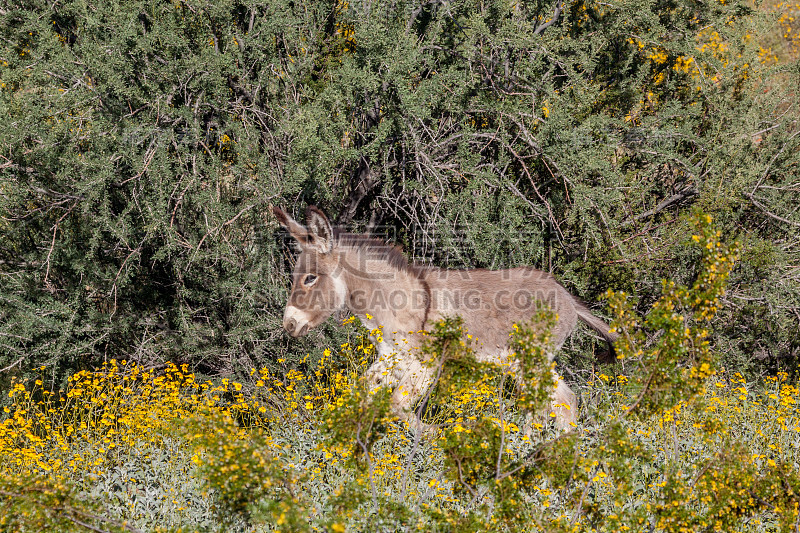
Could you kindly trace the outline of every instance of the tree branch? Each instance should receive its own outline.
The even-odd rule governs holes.
[[[559,0],[556,6],[552,16],[550,20],[544,23],[538,27],[534,30],[533,35],[538,35],[546,29],[555,23],[559,17],[563,8],[563,0]]]
[[[654,208],[638,215],[631,219],[620,224],[620,227],[625,227],[638,221],[655,215],[659,213],[668,207],[687,198],[697,195],[698,193],[697,189],[690,187],[679,192],[663,200]]]
[[[796,227],[800,227],[800,223],[795,222],[779,216],[769,211],[767,207],[756,199],[752,194],[746,193],[745,196],[757,207],[766,215],[776,220]]]

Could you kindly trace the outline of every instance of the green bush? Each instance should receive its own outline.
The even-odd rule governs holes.
[[[527,264],[555,272],[573,292],[592,302],[608,288],[638,293],[641,312],[658,298],[661,277],[688,283],[695,254],[688,245],[687,216],[696,205],[715,216],[721,230],[742,240],[744,261],[733,275],[719,341],[729,365],[749,371],[765,361],[774,368],[790,368],[800,348],[795,333],[800,302],[796,281],[796,179],[800,138],[797,134],[797,63],[766,61],[758,46],[772,21],[743,0],[694,2],[626,0],[616,4],[457,0],[444,3],[265,0],[261,3],[130,0],[93,5],[80,0],[51,3],[29,0],[4,8],[0,29],[0,112],[4,125],[0,148],[0,364],[8,375],[29,375],[42,364],[56,384],[72,371],[118,356],[153,366],[171,360],[205,374],[233,374],[308,352],[333,333],[330,325],[290,348],[279,331],[291,254],[276,235],[268,206],[318,204],[340,223],[360,228],[396,228],[396,238],[420,257],[441,265],[500,266]],[[567,352],[575,360],[590,348],[582,343]]]

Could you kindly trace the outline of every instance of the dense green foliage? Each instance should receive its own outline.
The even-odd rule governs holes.
[[[114,532],[139,531],[123,522],[104,516],[97,503],[92,501],[87,502],[85,496],[79,497],[71,486],[42,477],[14,476],[0,476],[0,507],[4,513],[0,521],[0,531],[57,531],[65,533],[92,531]]]
[[[573,292],[592,302],[608,288],[636,294],[644,311],[658,297],[661,276],[689,283],[693,261],[686,215],[695,205],[714,215],[722,232],[743,242],[742,263],[733,274],[718,347],[743,371],[759,359],[781,367],[797,362],[799,313],[797,181],[798,155],[797,63],[762,63],[758,38],[768,24],[745,0],[693,2],[626,0],[611,4],[574,0],[554,16],[554,3],[501,0],[434,2],[347,2],[266,0],[260,3],[131,0],[93,4],[80,0],[52,3],[30,0],[2,8],[0,58],[0,157],[0,365],[6,377],[46,365],[52,380],[116,356],[155,366],[169,359],[205,374],[228,374],[274,362],[290,350],[280,327],[291,251],[280,240],[268,206],[318,204],[344,225],[397,230],[394,237],[422,259],[454,266],[532,265],[555,272]],[[302,353],[332,331],[330,324],[289,351]],[[578,358],[591,348],[578,339],[568,353]]]

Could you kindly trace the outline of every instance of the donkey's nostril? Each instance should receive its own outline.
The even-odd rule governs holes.
[[[297,324],[295,319],[294,318],[290,318],[284,322],[284,327],[288,333],[293,334]]]

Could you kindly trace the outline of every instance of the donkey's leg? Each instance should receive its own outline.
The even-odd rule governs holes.
[[[370,389],[374,390],[381,386],[392,387],[397,383],[394,377],[395,369],[399,362],[396,353],[381,354],[366,371],[364,377]]]
[[[544,423],[546,423],[546,414],[543,412],[535,413],[529,410],[525,410],[525,417],[522,429],[526,438],[530,438],[531,437],[534,425],[534,417],[539,418]],[[521,372],[518,367],[518,363],[514,362],[511,367],[514,374],[517,394],[520,394],[523,390],[524,384]]]
[[[577,399],[574,393],[555,371],[553,371],[553,378],[556,383],[551,394],[550,401],[550,409],[543,412],[535,413],[527,412],[525,417],[524,430],[525,436],[530,437],[533,429],[534,416],[538,417],[545,425],[552,412],[555,416],[555,422],[558,429],[566,432],[573,429],[572,424],[576,423],[577,419]],[[519,391],[522,386],[521,378],[519,373],[517,373],[517,388]]]
[[[430,429],[428,425],[422,422],[413,408],[416,403],[429,389],[433,381],[433,369],[423,365],[414,358],[407,367],[403,375],[399,377],[398,383],[393,392],[391,399],[394,413],[401,419],[406,421],[410,427],[420,431],[426,431]]]
[[[393,413],[399,418],[406,421],[411,428],[426,429],[414,412],[410,409],[414,404],[427,390],[431,386],[433,373],[431,369],[424,365],[412,354],[404,351],[382,354],[364,374],[371,391],[381,387],[386,387],[392,389],[391,403]]]
[[[557,383],[551,396],[551,409],[555,414],[555,421],[558,428],[566,432],[572,430],[577,420],[577,409],[578,405],[576,395],[562,379],[554,372],[554,377]]]
[[[551,395],[551,412],[555,414],[555,422],[558,429],[567,432],[572,430],[577,420],[578,403],[576,395],[553,368],[552,374],[556,385]],[[559,313],[559,317],[553,341],[553,349],[548,355],[549,360],[553,361],[557,352],[562,346],[569,334],[574,330],[577,323],[577,315],[574,309],[562,309]],[[573,297],[569,296],[571,302]]]

